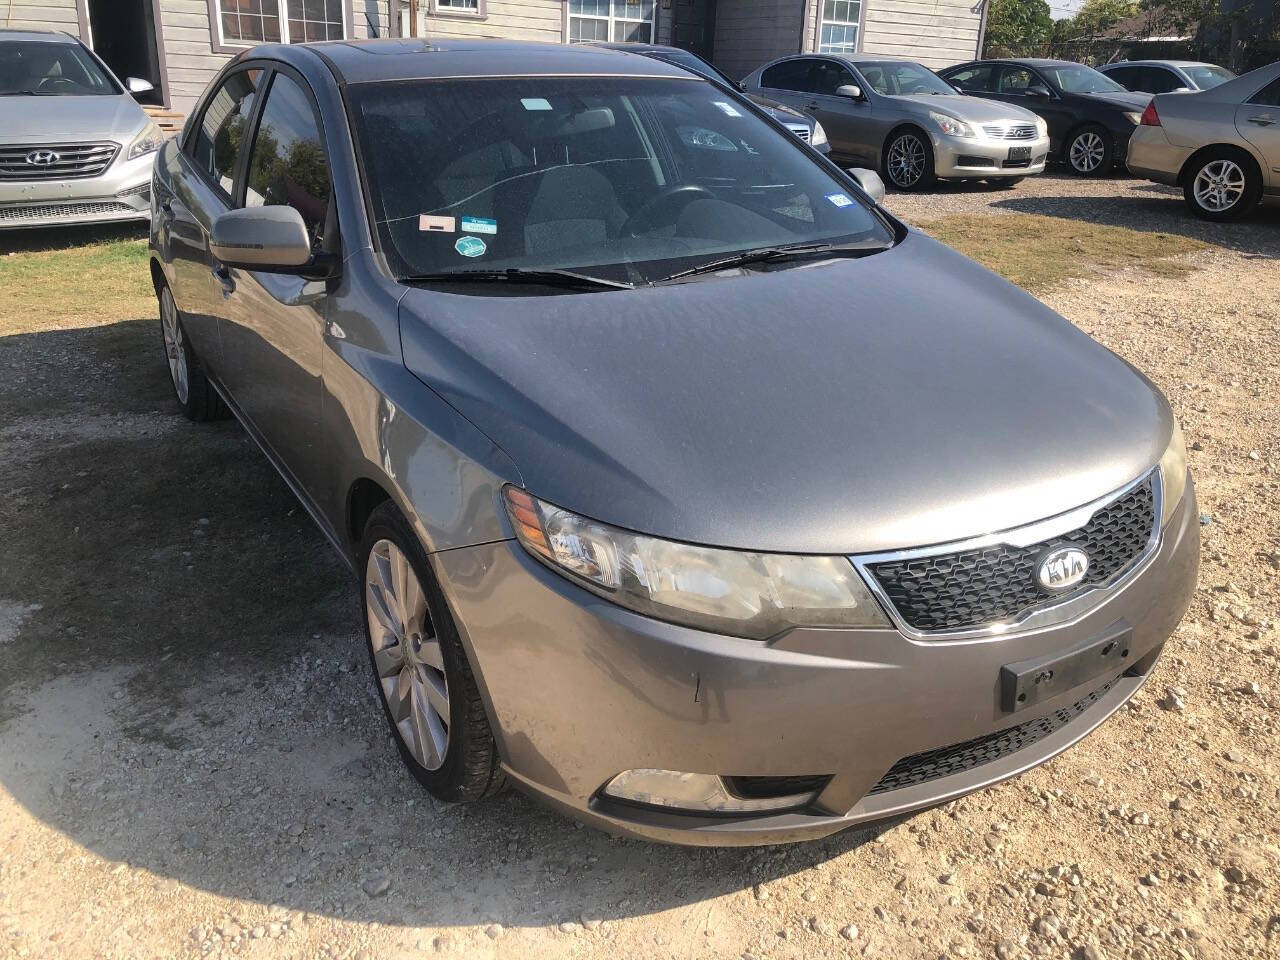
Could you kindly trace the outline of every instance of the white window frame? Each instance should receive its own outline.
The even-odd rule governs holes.
[[[614,12],[614,7],[617,0],[608,0],[609,11],[606,16],[573,13],[569,0],[565,0],[565,41],[569,43],[614,42],[614,23],[633,24],[649,23],[650,31],[649,43],[656,43],[656,25],[659,0],[654,0],[651,15],[647,19],[618,16]],[[606,23],[607,36],[604,41],[580,40],[572,40],[572,25],[574,20],[587,20]]]
[[[214,41],[214,51],[235,53],[258,45],[259,41],[248,41],[236,39],[228,39],[223,33],[223,0],[208,0],[211,33]],[[291,3],[302,5],[303,0],[277,0],[277,13],[280,29],[280,43],[290,43],[288,24],[289,20],[289,7]],[[352,34],[350,18],[351,7],[350,0],[340,0],[339,4],[343,39],[350,39]],[[260,41],[264,43],[276,41]]]
[[[837,3],[848,3],[852,6],[856,6],[856,14],[854,20],[830,20],[825,17],[826,0],[815,0],[819,5],[817,21],[817,34],[815,40],[815,52],[826,54],[837,55],[857,52],[861,49],[863,15],[865,0],[833,0]],[[838,49],[823,43],[824,26],[853,27],[854,37],[851,47],[841,43]]]

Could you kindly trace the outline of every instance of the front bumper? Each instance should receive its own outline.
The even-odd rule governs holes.
[[[1143,569],[1070,623],[1008,635],[951,641],[913,640],[894,630],[795,630],[767,644],[730,638],[654,621],[609,604],[540,566],[512,540],[438,553],[433,559],[476,673],[507,773],[524,789],[575,817],[616,833],[675,843],[714,845],[765,844],[813,838],[943,802],[1017,774],[1057,754],[1092,731],[1140,687],[1194,594],[1199,554],[1198,515],[1191,484]],[[734,776],[831,776],[812,805],[798,811],[751,816],[693,815],[625,804],[601,796],[601,787],[619,772],[640,767]],[[1057,653],[1125,627],[1131,628],[1129,667],[1123,674],[1103,674],[1014,715],[1002,708],[999,677],[1002,665]],[[907,758],[1023,726],[1041,720],[1039,738],[1005,752],[986,750],[986,761],[964,767],[941,762],[929,776],[892,780],[885,775]]]
[[[1137,177],[1168,185],[1178,185],[1178,178],[1183,166],[1191,153],[1191,149],[1175,145],[1170,142],[1163,128],[1156,126],[1139,126],[1131,136],[1128,144],[1126,165],[1130,173]]]
[[[933,142],[935,175],[944,178],[987,178],[1020,177],[1043,172],[1050,152],[1048,135],[1032,140],[1010,140],[991,138],[961,138],[935,135],[930,135]],[[1010,148],[1029,148],[1029,157],[1024,160],[1010,160]]]
[[[90,178],[40,181],[6,181],[0,184],[0,230],[23,228],[150,220],[150,184],[156,152],[145,154],[130,161],[123,160],[123,151],[102,175]]]

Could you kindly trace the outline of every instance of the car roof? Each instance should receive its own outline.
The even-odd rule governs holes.
[[[1034,67],[1065,66],[1079,66],[1083,65],[1073,61],[1047,58],[986,58],[984,59],[970,61],[945,68],[947,70],[978,65],[1005,64],[1022,65]]]
[[[1159,66],[1180,67],[1203,66],[1216,66],[1207,62],[1183,60],[1155,59],[1146,59],[1144,60],[1126,60],[1113,62],[1098,68],[1100,70],[1122,66]]]
[[[274,57],[288,62],[304,51],[319,55],[334,65],[347,83],[457,77],[557,76],[572,75],[669,77],[679,79],[697,79],[685,69],[652,58],[594,45],[568,45],[530,41],[441,37],[336,41],[299,45],[276,45],[253,48],[252,56]]]
[[[62,43],[78,43],[77,39],[69,34],[61,31],[29,29],[0,28],[0,40]]]

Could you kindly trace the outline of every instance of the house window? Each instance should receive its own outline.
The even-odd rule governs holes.
[[[214,0],[221,42],[226,45],[244,46],[265,42],[303,42],[345,39],[345,23],[342,6],[345,0]]]
[[[819,29],[819,52],[836,54],[857,52],[861,5],[860,0],[823,0],[822,17]]]
[[[569,0],[569,42],[584,42],[599,41],[652,43],[655,4],[653,0]]]
[[[472,14],[476,15],[480,14],[479,0],[431,0],[431,12]]]

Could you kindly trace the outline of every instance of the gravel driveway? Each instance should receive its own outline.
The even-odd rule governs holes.
[[[545,811],[515,792],[474,808],[434,804],[399,767],[368,678],[353,584],[298,504],[235,424],[188,425],[172,406],[154,318],[0,335],[0,908],[0,956],[67,958],[198,957],[848,957],[1280,957],[1280,666],[1275,625],[1280,613],[1280,210],[1266,210],[1245,224],[1218,226],[1191,220],[1172,191],[1126,180],[1078,181],[1046,175],[1005,191],[955,186],[924,196],[891,195],[888,205],[913,222],[959,213],[1036,213],[1195,236],[1212,244],[1183,279],[1124,273],[1057,286],[1044,299],[1151,376],[1169,396],[1185,426],[1204,517],[1202,588],[1149,684],[1129,706],[1076,749],[1015,780],[894,825],[785,848],[692,851],[610,838]]]

